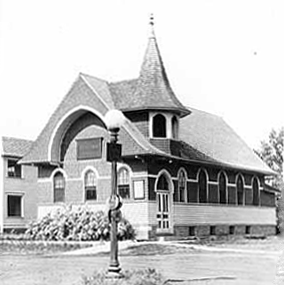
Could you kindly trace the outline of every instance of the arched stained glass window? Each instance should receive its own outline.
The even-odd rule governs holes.
[[[90,170],[86,172],[85,177],[85,198],[87,201],[90,200],[97,200],[97,178],[95,172],[91,170]]]
[[[160,138],[165,138],[166,136],[166,119],[163,115],[159,114],[153,117],[153,137]]]
[[[219,180],[218,182],[219,188],[219,192],[220,204],[226,204],[227,202],[227,184],[225,175],[222,171],[219,176]]]
[[[178,201],[181,202],[185,202],[186,185],[187,184],[186,179],[186,175],[184,170],[183,169],[179,171],[178,178]]]
[[[199,203],[207,203],[207,178],[206,174],[204,170],[200,170],[198,178],[198,187],[199,199]]]
[[[129,171],[125,168],[121,168],[118,173],[118,191],[120,196],[124,199],[130,199],[130,180]]]
[[[244,185],[243,180],[241,175],[238,175],[236,186],[237,186],[237,204],[240,205],[244,205]]]
[[[56,173],[53,178],[54,196],[54,202],[64,202],[65,200],[65,179],[61,171],[56,172]]]
[[[253,193],[253,205],[258,206],[259,204],[259,185],[258,180],[255,176],[253,179],[252,187]]]

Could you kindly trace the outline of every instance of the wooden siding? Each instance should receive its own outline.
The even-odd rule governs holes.
[[[221,206],[191,205],[174,205],[173,220],[175,225],[185,225],[212,224],[212,225],[217,224],[240,225],[242,224],[247,225],[276,225],[276,213],[275,208],[253,207]]]

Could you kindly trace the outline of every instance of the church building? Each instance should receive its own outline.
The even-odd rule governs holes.
[[[106,158],[106,145],[111,138],[105,124],[104,117],[109,110],[116,109],[122,111],[126,119],[119,132],[118,139],[122,146],[122,158],[118,165],[118,191],[123,200],[122,213],[136,229],[138,239],[183,238],[190,236],[227,235],[266,235],[275,234],[276,218],[275,193],[266,187],[264,178],[275,174],[225,122],[221,117],[183,105],[171,87],[158,45],[154,30],[152,29],[138,78],[116,82],[108,82],[90,75],[81,73],[54,112],[38,137],[20,161],[21,165],[37,167],[36,189],[32,188],[37,202],[37,218],[68,205],[75,209],[84,206],[97,210],[105,210],[105,203],[111,192],[111,165]]]

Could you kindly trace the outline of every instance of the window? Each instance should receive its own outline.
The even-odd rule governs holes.
[[[216,235],[216,226],[210,226],[210,235]]]
[[[253,194],[253,205],[258,206],[259,204],[259,188],[258,179],[254,177],[253,180],[252,186]]]
[[[172,138],[174,139],[178,139],[178,120],[176,116],[173,116],[172,119]]]
[[[53,180],[54,184],[54,202],[64,202],[65,198],[65,180],[63,174],[61,172],[57,172],[54,176]]]
[[[251,232],[251,226],[246,226],[245,229],[245,234],[250,234]]]
[[[184,170],[180,170],[178,176],[178,201],[181,202],[185,202],[185,198],[186,186],[187,182],[186,181],[186,175]]]
[[[97,159],[102,157],[102,138],[91,138],[87,139],[83,139],[77,140],[77,158],[78,160]]]
[[[124,199],[130,199],[130,181],[129,172],[126,168],[122,168],[119,170],[118,177],[118,191],[120,196]]]
[[[10,177],[21,178],[21,165],[17,164],[17,160],[8,160],[7,171],[7,176]]]
[[[8,217],[22,217],[22,196],[18,195],[8,195],[7,199],[8,207],[7,206],[8,212]]]
[[[220,204],[226,204],[227,202],[227,191],[226,178],[224,173],[222,171],[219,176],[219,190]]]
[[[241,175],[239,175],[237,179],[237,185],[236,183],[237,189],[237,204],[239,205],[243,205],[244,203],[244,185],[243,180]]]
[[[202,170],[199,172],[198,181],[198,187],[199,199],[199,203],[206,203],[207,201],[207,178],[206,174],[204,170]]]
[[[164,116],[160,114],[154,116],[153,121],[153,137],[161,138],[165,138],[166,136],[166,120]]]
[[[159,190],[169,190],[169,186],[168,181],[165,175],[161,175],[159,178],[157,186],[158,191]]]
[[[229,234],[232,235],[235,233],[235,226],[229,226]]]
[[[90,170],[86,172],[85,177],[84,186],[85,184],[85,199],[86,201],[93,200],[97,200],[97,192],[96,188],[97,183],[97,179],[95,174],[94,171]]]
[[[194,226],[189,226],[189,236],[195,236],[196,234],[196,227]]]

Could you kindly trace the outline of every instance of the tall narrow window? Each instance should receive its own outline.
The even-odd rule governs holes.
[[[153,122],[153,137],[160,138],[165,138],[166,136],[166,119],[163,115],[159,114],[155,116],[154,115]]]
[[[85,177],[85,197],[86,201],[95,200],[97,200],[97,179],[94,171],[90,170],[86,172]]]
[[[185,171],[181,169],[179,172],[178,177],[178,201],[181,202],[185,202],[186,185],[187,181],[186,183],[186,176]]]
[[[257,178],[256,179],[254,176],[252,185],[253,193],[253,205],[254,205],[258,206],[259,204],[259,184]]]
[[[54,202],[64,202],[65,200],[65,180],[63,174],[61,172],[57,172],[54,176],[53,180],[54,184]]]
[[[18,195],[8,195],[7,198],[7,203],[8,217],[22,217],[22,196]]]
[[[178,120],[176,116],[173,116],[172,119],[172,138],[174,139],[178,139]]]
[[[124,199],[130,199],[130,181],[129,172],[126,168],[122,168],[119,170],[118,177],[118,191],[120,196]]]
[[[237,179],[237,185],[236,183],[237,189],[237,204],[239,205],[243,205],[244,203],[244,185],[243,180],[241,175],[239,175]]]
[[[226,204],[227,202],[227,186],[225,174],[222,171],[219,176],[219,190],[220,204]]]
[[[199,199],[199,203],[206,203],[207,201],[207,179],[206,174],[204,170],[202,170],[199,172],[198,181],[198,187]]]

